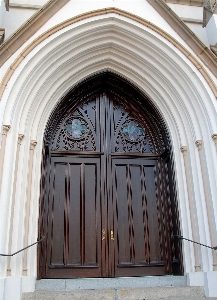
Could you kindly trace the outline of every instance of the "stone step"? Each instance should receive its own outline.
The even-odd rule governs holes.
[[[37,290],[33,293],[27,293],[23,294],[22,300],[39,300],[43,299],[48,300],[144,300],[153,299],[151,300],[160,299],[171,299],[178,300],[185,299],[199,300],[206,299],[204,295],[204,291],[203,287],[185,287],[183,286],[179,287],[154,287],[144,288],[112,289],[94,289],[63,291],[51,291]],[[207,298],[208,299],[217,299],[217,298]]]
[[[187,286],[187,280],[186,276],[145,276],[143,277],[127,277],[105,278],[91,278],[69,279],[44,279],[36,281],[36,290],[61,290],[96,289],[121,289],[153,287],[159,287],[182,286]]]

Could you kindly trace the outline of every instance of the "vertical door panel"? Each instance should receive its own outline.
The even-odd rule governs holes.
[[[64,237],[65,233],[64,230],[65,212],[65,208],[62,202],[65,203],[66,200],[65,189],[67,164],[61,164],[63,163],[57,164],[55,162],[54,167],[55,179],[54,183],[55,189],[53,192],[53,205],[52,203],[53,210],[51,215],[50,215],[52,222],[51,234],[52,238],[51,264],[52,265],[62,265],[64,260]]]
[[[79,164],[71,164],[69,165],[70,187],[70,200],[69,223],[69,256],[68,263],[71,264],[80,265],[81,263],[81,223],[80,219],[81,217],[81,207],[80,203],[81,199],[81,165]]]
[[[158,216],[157,204],[156,193],[156,189],[157,179],[154,173],[155,171],[156,166],[144,166],[143,164],[144,175],[145,174],[146,196],[147,205],[148,223],[149,238],[150,256],[149,261],[152,262],[157,262],[161,260],[160,257],[160,249],[159,245],[160,237],[159,231]]]
[[[85,265],[97,265],[98,261],[97,260],[97,241],[98,243],[97,236],[97,225],[96,221],[98,216],[96,214],[96,200],[97,196],[96,191],[97,193],[96,186],[96,179],[95,175],[96,171],[96,166],[87,164],[86,163],[84,173],[84,179],[85,177],[84,184],[85,187],[84,192],[84,199],[85,197],[84,204],[84,234],[85,232],[84,239],[85,239],[84,248],[85,257],[84,262]]]
[[[130,174],[129,174],[132,197],[132,205],[131,212],[132,216],[131,217],[133,222],[132,226],[133,246],[134,253],[133,259],[133,263],[146,262],[146,254],[145,239],[148,239],[146,228],[146,215],[145,211],[146,207],[145,198],[145,191],[144,180],[142,180],[142,167],[139,165],[130,165],[129,168]]]
[[[161,231],[158,222],[158,213],[156,191],[157,178],[155,171],[157,163],[156,160],[122,158],[123,159],[113,159],[112,167],[114,182],[113,194],[114,222],[116,236],[114,241],[115,257],[115,274],[119,276],[131,276],[152,274],[153,275],[161,275],[165,273],[165,263],[162,259],[160,252]]]
[[[97,277],[101,275],[101,251],[100,236],[101,238],[100,201],[99,193],[100,187],[100,176],[99,172],[100,166],[100,158],[62,157],[53,157],[51,167],[53,169],[51,178],[52,178],[51,196],[49,210],[49,226],[50,230],[48,236],[48,252],[50,253],[49,262],[45,277],[55,278],[62,277]]]
[[[115,188],[116,200],[117,225],[117,230],[118,252],[118,262],[119,264],[124,263],[130,263],[131,256],[130,253],[130,245],[129,241],[130,237],[129,232],[129,209],[127,201],[127,184],[126,175],[127,169],[125,165],[119,165],[117,166],[116,167],[115,174],[116,184]]]

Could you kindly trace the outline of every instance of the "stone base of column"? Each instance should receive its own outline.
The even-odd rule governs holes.
[[[204,286],[204,272],[191,272],[186,274],[187,276],[187,285],[190,286]]]
[[[7,299],[20,300],[22,296],[22,278],[20,277],[6,277],[5,280],[4,295],[3,299],[5,300]]]
[[[10,277],[0,278],[0,300],[21,300],[22,298],[22,293],[33,292],[35,291],[36,277],[30,276],[14,277]]]
[[[5,278],[0,278],[0,300],[5,300],[3,299],[4,295],[5,283]]]
[[[217,297],[217,271],[211,271],[209,272],[204,272],[204,284],[205,296],[208,297]]]
[[[22,279],[22,293],[33,292],[35,291],[36,277],[30,276],[23,276]]]

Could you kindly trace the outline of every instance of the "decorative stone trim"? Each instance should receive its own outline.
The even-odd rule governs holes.
[[[6,29],[0,28],[0,46],[2,44],[4,40],[5,30]]]
[[[217,56],[217,44],[213,45],[211,45],[210,48],[213,53]]]
[[[5,4],[6,10],[9,11],[9,0],[4,0]]]
[[[43,5],[34,5],[22,4],[14,3],[10,3],[9,6],[9,8],[13,8],[28,9],[32,9],[37,10],[43,7]]]
[[[208,189],[208,185],[203,156],[202,145],[202,140],[197,140],[195,143],[198,148],[200,161],[201,170],[203,183],[205,198],[207,213],[209,229],[211,242],[212,247],[216,246],[214,230],[216,230],[213,220],[212,216],[210,199]],[[216,271],[217,271],[217,254],[215,250],[212,250],[213,260],[213,270]]]
[[[215,144],[217,148],[217,134],[213,134],[212,137],[215,143]]]
[[[29,165],[28,170],[28,181],[27,192],[26,207],[25,212],[26,210],[25,223],[24,244],[24,247],[27,247],[28,245],[29,225],[30,205],[31,197],[32,176],[33,159],[34,149],[37,144],[38,143],[34,140],[31,140],[30,145]],[[26,276],[27,274],[28,269],[27,268],[27,258],[28,250],[24,251],[23,262],[23,275]]]
[[[166,3],[179,4],[185,5],[196,6],[202,7],[203,5],[204,0],[164,0]]]
[[[199,151],[202,150],[202,140],[197,140],[195,143],[198,148]]]
[[[12,247],[12,238],[13,230],[14,212],[15,203],[16,187],[18,166],[19,160],[20,146],[24,136],[23,134],[19,134],[18,138],[18,142],[16,154],[15,168],[14,173],[13,191],[11,209],[10,224],[9,235],[8,252],[11,253]],[[7,276],[11,276],[11,257],[8,257],[7,268]]]
[[[18,139],[18,143],[20,146],[22,141],[24,137],[24,135],[23,134],[19,134]]]
[[[217,13],[217,1],[213,0],[204,0],[204,4],[203,17],[203,27],[207,27],[206,26],[214,13]]]
[[[205,46],[201,41],[187,26],[167,4],[162,0],[147,0],[147,2],[157,10],[157,11],[167,22],[180,36],[188,45],[195,53],[198,57],[215,76],[217,77],[217,59],[210,49]]]
[[[34,140],[33,139],[30,143],[30,150],[34,150],[34,149],[37,144],[38,143]]]
[[[217,152],[217,134],[213,134],[212,137],[214,141],[216,149]],[[216,253],[212,254],[216,256],[217,254]],[[217,268],[217,266],[214,267]],[[216,251],[215,250],[215,252],[216,252]],[[216,260],[217,260],[217,259],[216,258]]]
[[[203,21],[199,19],[185,18],[181,18],[182,21],[186,23],[199,24],[203,24]]]
[[[190,177],[189,170],[188,158],[187,151],[187,146],[182,146],[180,149],[183,155],[185,171],[187,188],[188,195],[188,199],[190,214],[191,224],[192,232],[192,236],[194,241],[197,241],[196,226],[195,218],[193,201],[193,197],[192,193]],[[202,269],[201,268],[199,258],[199,254],[198,245],[193,243],[195,262],[195,271],[198,272]]]
[[[172,44],[188,58],[191,62],[198,70],[204,78],[217,99],[217,88],[211,77],[197,59],[183,46],[175,39],[167,33],[160,28],[148,21],[144,20],[144,19],[119,9],[113,8],[109,8],[107,9],[101,9],[94,11],[82,14],[65,21],[50,29],[41,35],[37,38],[29,45],[24,49],[20,55],[16,58],[14,62],[10,67],[4,77],[0,85],[0,100],[3,93],[11,77],[16,69],[22,61],[34,48],[51,35],[57,32],[63,28],[73,24],[79,21],[87,19],[92,17],[110,13],[115,13],[135,21],[149,28],[159,34],[168,41]],[[0,48],[0,61],[1,59],[1,55],[4,56],[4,51],[5,51],[4,47],[5,43]],[[217,74],[217,58],[216,61],[216,68],[215,70]],[[182,23],[187,27],[180,19],[181,24]],[[169,7],[165,4],[167,8]]]
[[[60,8],[66,4],[69,0],[50,0],[38,11],[30,18],[7,39],[5,41],[0,48],[0,66],[2,66],[6,60],[10,58],[29,38],[57,12]]]
[[[6,140],[7,134],[10,129],[10,125],[3,125],[2,137],[0,156],[0,191],[1,189],[2,178],[4,158],[5,150]]]
[[[9,126],[11,125],[3,125],[3,131],[2,135],[8,136],[7,135],[7,134],[11,127]]]

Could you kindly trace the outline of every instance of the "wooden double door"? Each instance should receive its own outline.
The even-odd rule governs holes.
[[[170,174],[164,156],[156,152],[145,124],[138,120],[136,114],[124,104],[118,103],[110,95],[103,93],[90,99],[66,114],[56,126],[56,130],[44,160],[43,194],[41,208],[41,233],[46,235],[46,240],[42,246],[40,254],[40,270],[42,278],[108,277],[123,276],[163,275],[172,273],[173,251],[173,229],[170,184]]]

